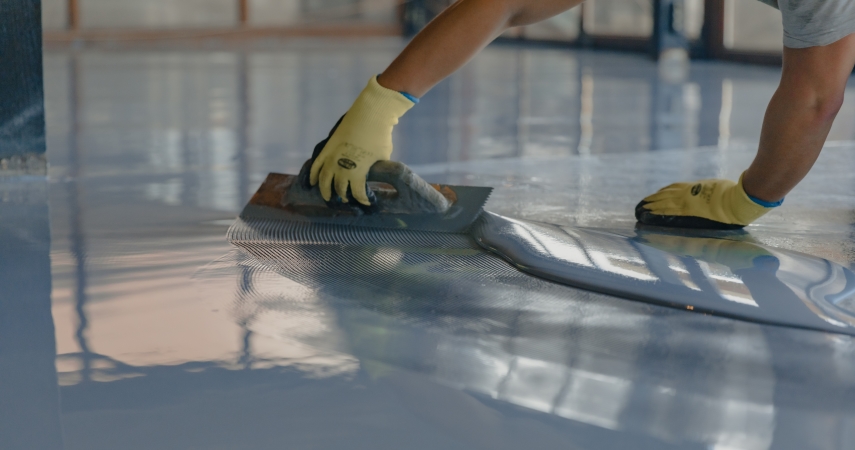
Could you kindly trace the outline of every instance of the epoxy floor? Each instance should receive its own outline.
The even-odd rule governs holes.
[[[769,326],[675,310],[559,286],[534,278],[521,278],[517,290],[501,291],[484,282],[456,298],[420,292],[418,305],[395,302],[395,293],[416,291],[419,286],[396,284],[385,290],[366,289],[355,272],[332,287],[284,277],[257,257],[226,242],[225,231],[268,171],[294,173],[372,74],[382,70],[403,44],[395,40],[337,42],[310,40],[287,43],[257,43],[240,49],[108,48],[48,52],[45,58],[50,172],[47,187],[36,180],[2,184],[5,205],[50,205],[50,269],[37,284],[52,283],[51,305],[59,392],[40,403],[42,448],[89,449],[422,449],[616,449],[850,449],[855,445],[855,340],[847,336]],[[737,177],[752,157],[766,103],[777,85],[777,69],[697,61],[686,73],[661,69],[640,55],[496,45],[432,92],[402,120],[396,135],[396,155],[430,181],[495,186],[487,209],[507,216],[616,231],[634,228],[633,207],[643,195],[673,181],[714,176]],[[849,97],[816,168],[780,208],[749,228],[750,237],[763,244],[805,252],[852,267],[855,199],[855,98]],[[20,329],[17,342],[43,342],[51,327],[35,326]],[[442,284],[441,268],[420,268],[431,283]],[[23,362],[44,361],[49,346],[21,357]],[[51,367],[32,363],[49,380]]]

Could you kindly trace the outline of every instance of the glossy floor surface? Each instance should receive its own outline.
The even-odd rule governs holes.
[[[9,442],[31,443],[17,448],[112,449],[401,449],[615,449],[847,449],[855,447],[855,340],[849,336],[746,322],[597,294],[531,277],[502,262],[456,266],[468,256],[464,247],[438,264],[394,250],[364,256],[370,268],[324,267],[324,277],[311,276],[318,263],[303,254],[280,255],[270,247],[230,245],[225,232],[268,171],[294,173],[368,79],[394,57],[400,41],[258,43],[234,50],[107,48],[47,53],[46,74],[50,179],[2,182],[2,229],[4,280],[15,288],[1,292],[2,300],[45,298],[52,284],[49,303],[26,302],[1,312],[3,342],[0,374],[17,374],[21,388],[0,390],[0,418],[25,416],[16,427],[0,426]],[[474,62],[426,96],[397,127],[396,154],[429,181],[495,187],[486,209],[505,216],[626,234],[634,231],[633,207],[643,195],[673,181],[716,176],[736,178],[752,158],[764,109],[780,75],[776,69],[700,62],[684,72],[658,66],[638,55],[505,46],[490,47]],[[781,207],[747,229],[752,242],[822,257],[851,269],[855,260],[853,240],[855,99],[849,97],[815,169]],[[40,276],[29,283],[11,283],[24,269]],[[468,274],[459,285],[446,283],[449,271]],[[302,274],[277,265],[281,261],[301,262]],[[380,271],[389,277],[387,285],[370,282]]]

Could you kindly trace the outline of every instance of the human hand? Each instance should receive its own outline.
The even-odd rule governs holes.
[[[376,77],[372,77],[368,84],[334,130],[323,149],[314,160],[310,173],[310,185],[318,185],[324,201],[329,201],[332,194],[331,185],[344,203],[348,202],[348,187],[353,198],[367,206],[371,205],[366,190],[366,177],[371,167],[375,162],[389,159],[392,153],[392,130],[402,115],[415,104],[398,92],[384,88],[377,83]]]
[[[677,183],[670,185],[643,199],[636,207],[636,217],[639,222],[649,225],[689,228],[724,229],[739,229],[751,223],[772,209],[754,202],[745,192],[740,178],[738,183],[729,180],[717,179],[702,180],[690,183]]]

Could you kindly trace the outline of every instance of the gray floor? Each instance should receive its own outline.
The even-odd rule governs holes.
[[[318,285],[283,276],[260,258],[225,241],[226,228],[268,171],[295,172],[371,75],[381,70],[401,46],[399,41],[337,42],[260,43],[234,50],[111,48],[52,52],[45,56],[50,170],[48,190],[29,189],[50,199],[50,270],[41,276],[51,283],[59,395],[45,399],[43,435],[61,436],[66,449],[335,448],[846,449],[855,447],[855,342],[850,337],[754,324],[639,303],[524,278],[513,291],[487,284],[520,276],[510,268],[466,292],[421,292],[417,305],[396,301],[396,293],[418,290],[403,273],[398,284],[368,290],[354,273],[341,273],[347,288]],[[486,209],[511,217],[618,231],[634,228],[633,207],[642,196],[673,181],[716,176],[736,177],[752,158],[765,106],[780,76],[774,68],[698,62],[686,73],[661,69],[640,55],[495,46],[425,97],[396,130],[396,155],[429,180],[496,187]],[[815,169],[780,208],[748,229],[757,242],[824,257],[851,268],[855,262],[853,243],[855,100],[849,98]],[[18,185],[3,185],[6,203],[40,204],[38,195],[20,196]],[[24,339],[41,343],[49,326],[19,330]],[[428,280],[441,286],[442,267],[416,267]],[[51,351],[48,344],[26,361]],[[389,274],[402,274],[393,259]]]

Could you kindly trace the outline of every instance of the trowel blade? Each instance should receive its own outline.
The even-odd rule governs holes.
[[[254,218],[328,224],[374,228],[451,233],[467,233],[471,226],[483,211],[483,207],[492,191],[491,187],[483,187],[444,185],[434,187],[441,191],[451,190],[456,198],[446,213],[438,214],[405,214],[397,213],[353,214],[348,211],[340,211],[326,207],[322,202],[298,207],[283,204],[282,200],[287,194],[292,185],[298,181],[298,176],[270,173],[240,214],[241,219],[250,219]]]

